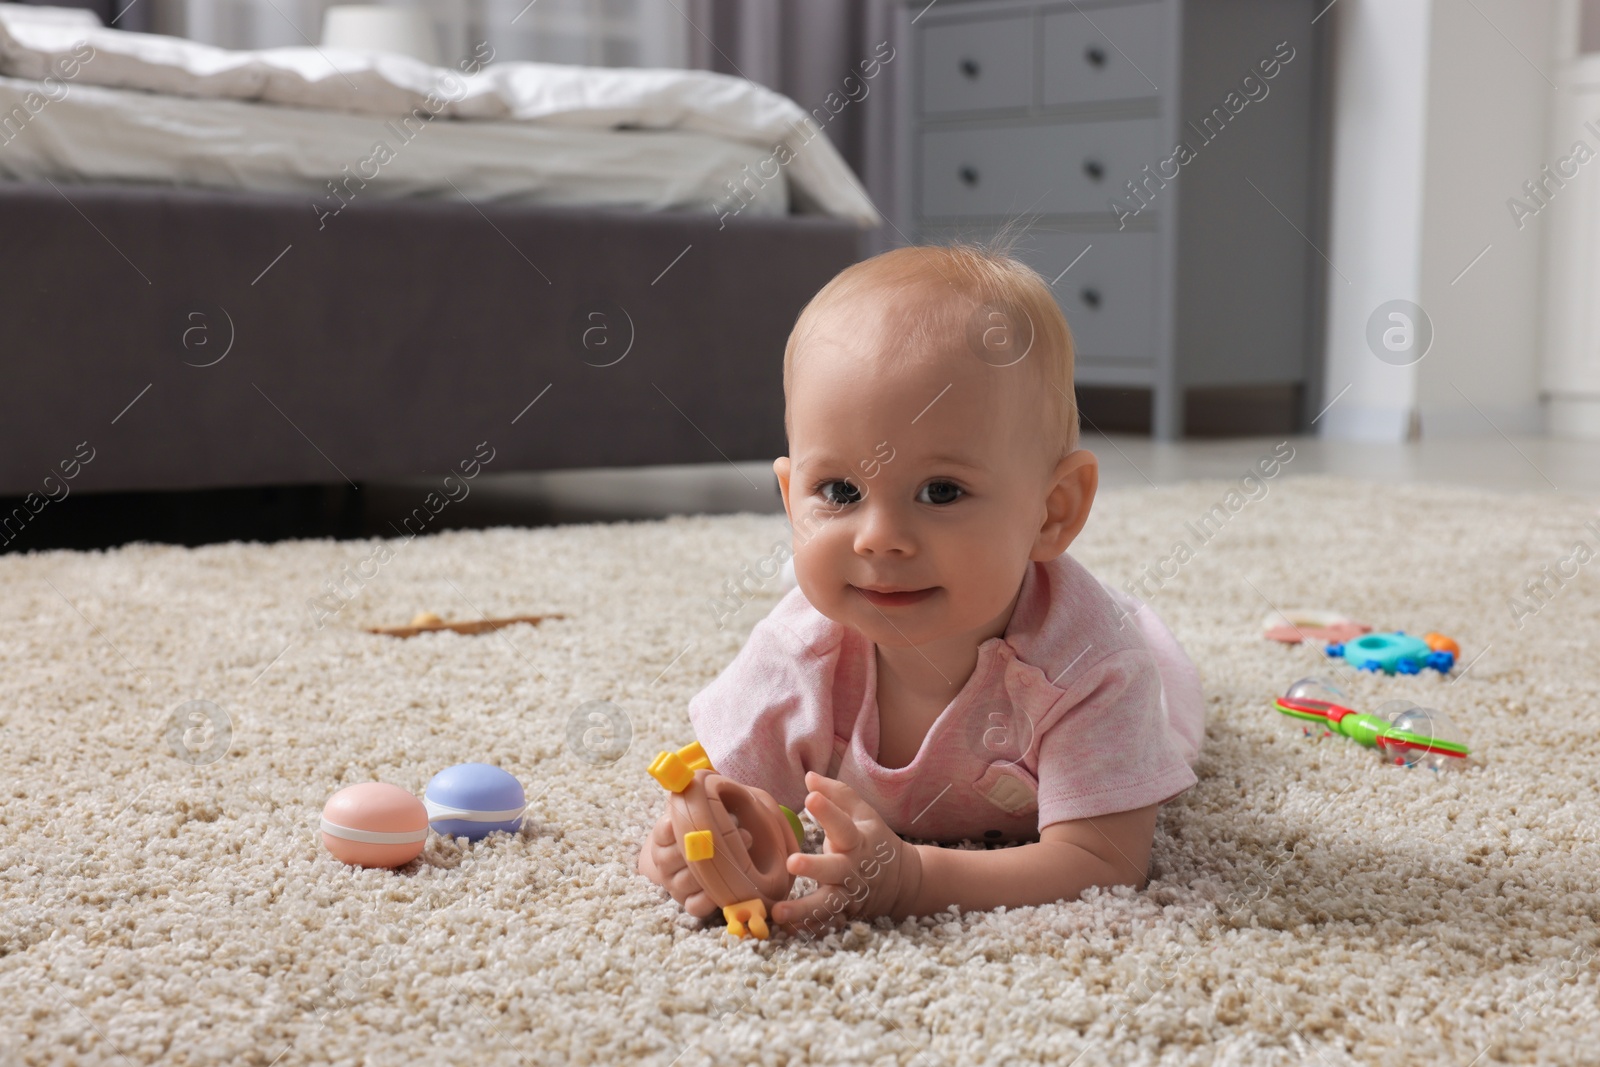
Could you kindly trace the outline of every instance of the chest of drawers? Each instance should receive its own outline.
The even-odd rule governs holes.
[[[1311,241],[1320,224],[1317,14],[1327,0],[914,0],[897,11],[896,191],[889,209],[901,241],[1005,240],[1050,282],[1074,332],[1079,385],[1149,388],[1156,437],[1182,436],[1186,395],[1198,389],[1279,385],[1304,410],[1321,332],[1322,257]]]

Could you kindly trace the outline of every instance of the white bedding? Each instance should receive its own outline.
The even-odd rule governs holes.
[[[447,128],[513,124],[546,131],[589,132],[652,130],[704,135],[754,149],[719,178],[718,197],[727,201],[729,183],[739,180],[747,195],[785,175],[796,207],[876,225],[881,220],[858,181],[808,113],[786,97],[742,79],[701,71],[588,68],[517,62],[491,64],[471,73],[433,67],[408,57],[308,48],[231,51],[181,39],[107,29],[76,18],[41,16],[40,9],[0,5],[0,75],[53,85],[60,91],[47,107],[57,109],[81,93],[86,107],[112,98],[82,91],[92,86],[157,93],[151,106],[175,115],[174,100],[190,98],[239,106],[282,105],[294,116],[307,110],[366,119],[376,127],[421,110],[432,117],[423,133],[393,161],[397,168],[408,151]],[[29,125],[28,135],[41,132],[43,113]],[[0,146],[4,156],[23,139]],[[748,180],[745,164],[762,180]],[[332,174],[318,171],[319,184]]]
[[[414,129],[373,115],[172,96],[83,85],[46,104],[22,126],[12,116],[47,85],[0,76],[0,130],[0,178],[65,182],[100,180],[185,185],[306,195],[309,210],[338,211],[343,200],[465,196],[469,199],[658,210],[727,211],[739,206],[723,186],[729,175],[756,164],[765,153],[747,144],[683,130],[612,131],[514,122],[413,121]],[[784,215],[790,208],[783,175],[759,189],[751,185],[740,215]],[[373,151],[380,141],[393,153],[386,161]],[[337,194],[327,186],[330,179],[341,183]]]

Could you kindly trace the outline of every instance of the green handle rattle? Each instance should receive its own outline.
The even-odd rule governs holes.
[[[1402,700],[1387,702],[1376,714],[1359,712],[1346,705],[1348,698],[1328,681],[1312,677],[1297,681],[1273,705],[1283,715],[1321,724],[1327,729],[1379,751],[1385,761],[1407,766],[1423,765],[1435,770],[1462,763],[1471,751],[1451,722],[1437,711]]]

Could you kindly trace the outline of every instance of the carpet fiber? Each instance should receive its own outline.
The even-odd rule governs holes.
[[[1074,556],[1117,585],[1150,571],[1144,591],[1201,666],[1210,720],[1198,786],[1163,810],[1148,891],[1100,893],[1046,907],[849,927],[822,940],[738,943],[689,919],[634,872],[638,840],[662,799],[643,767],[658,749],[690,740],[684,703],[728,661],[778,590],[758,576],[785,527],[772,517],[699,518],[640,524],[449,533],[408,542],[297,542],[0,557],[7,618],[1,622],[0,1059],[7,1063],[201,1064],[874,1063],[1399,1063],[1600,1062],[1599,912],[1600,564],[1570,561],[1578,542],[1599,548],[1593,502],[1280,477],[1249,501],[1222,481],[1103,494]],[[1346,678],[1357,707],[1403,696],[1445,711],[1464,727],[1479,754],[1457,774],[1393,767],[1348,740],[1307,738],[1268,704],[1293,678],[1329,669],[1318,649],[1265,643],[1257,625],[1270,606],[1339,608],[1386,628],[1454,634],[1472,665],[1459,677]],[[315,830],[320,806],[338,786],[378,778],[419,792],[437,770],[468,759],[499,763],[525,781],[532,803],[524,832],[467,846],[433,837],[421,860],[395,873],[345,868],[321,849]],[[424,610],[455,618],[560,611],[566,618],[474,637],[438,633],[404,641],[362,632]],[[168,729],[177,708],[213,701],[226,752]],[[718,601],[749,567],[751,599],[719,627]],[[1537,613],[1509,606],[1547,566],[1553,576]],[[626,730],[632,747],[604,761]],[[1169,563],[1181,539],[1193,558]]]

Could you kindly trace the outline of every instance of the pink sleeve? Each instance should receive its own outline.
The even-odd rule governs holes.
[[[690,700],[689,713],[695,733],[717,772],[749,786],[764,788],[789,809],[799,811],[806,795],[804,776],[807,771],[828,772],[833,753],[834,726],[831,693],[840,650],[837,640],[819,647],[807,643],[779,619],[769,617],[758,623],[734,661],[706,688]]]
[[[1038,783],[1039,826],[1137,809],[1171,799],[1196,783],[1196,777],[1169,732],[1161,696],[1161,680],[1149,655],[1141,651],[1124,650],[1110,654],[1088,669],[1060,701],[1068,710],[1042,732],[1039,742]]]

